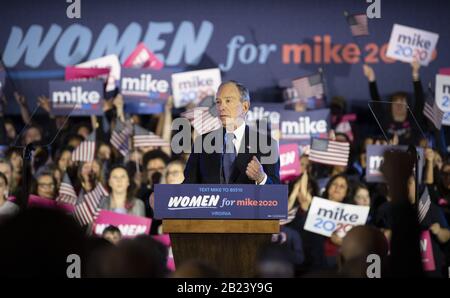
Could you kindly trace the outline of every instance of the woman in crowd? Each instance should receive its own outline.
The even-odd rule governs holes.
[[[55,199],[56,195],[56,192],[57,182],[53,175],[50,171],[42,171],[37,175],[36,179],[35,184],[31,192],[31,193],[36,195],[42,198],[51,199],[51,200]]]
[[[377,118],[380,118],[381,125],[383,129],[388,135],[390,139],[395,135],[397,135],[399,139],[399,143],[408,145],[416,140],[418,140],[421,135],[414,120],[408,110],[408,106],[410,104],[407,92],[396,92],[391,97],[391,105],[383,103],[378,91],[377,83],[375,73],[372,67],[364,63],[363,68],[364,74],[369,82],[369,88],[372,101],[376,101],[371,106]],[[419,122],[418,124],[423,127],[424,122],[422,116],[424,104],[423,91],[421,82],[419,78],[419,73],[420,65],[417,61],[411,64],[414,89],[415,104],[414,107],[414,116]]]
[[[0,221],[1,221],[6,217],[11,216],[19,212],[19,208],[16,204],[9,201],[8,200],[9,189],[8,182],[6,175],[0,172]]]
[[[65,173],[68,167],[72,166],[73,162],[72,161],[72,155],[73,147],[69,146],[63,148],[57,152],[54,158],[54,161],[58,168],[64,173]]]
[[[81,189],[80,193],[86,193],[92,191],[97,185],[97,183],[103,183],[104,179],[103,178],[102,162],[95,160],[91,162],[81,162],[78,166],[77,181],[79,181],[78,189]]]
[[[133,190],[132,180],[130,180],[127,170],[124,166],[119,165],[115,166],[111,169],[107,182],[108,181],[109,190],[110,194],[102,200],[100,207],[101,209],[110,210],[119,213],[140,216],[145,216],[145,207],[142,201],[132,196]]]

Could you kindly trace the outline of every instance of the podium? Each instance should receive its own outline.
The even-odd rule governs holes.
[[[249,185],[197,185],[193,184],[177,185],[168,185],[158,184],[155,188],[155,218],[162,219],[163,232],[170,235],[175,265],[179,266],[189,260],[198,260],[203,261],[216,269],[225,277],[256,277],[257,259],[260,250],[271,243],[272,234],[280,232],[279,220],[287,217],[287,185],[269,185],[265,186]]]
[[[259,250],[270,243],[272,233],[279,233],[279,220],[213,220],[191,219],[167,219],[163,221],[163,233],[170,233],[175,264],[182,264],[183,262],[191,259],[202,260],[211,265],[222,273],[226,277],[255,277],[256,262]]]

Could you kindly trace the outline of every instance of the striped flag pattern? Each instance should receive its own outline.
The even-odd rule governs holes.
[[[74,215],[76,219],[82,226],[87,225],[94,221],[98,215],[100,211],[99,206],[103,197],[108,195],[108,193],[101,183],[98,183],[96,187],[91,191],[85,194],[83,198],[83,202],[75,207]]]
[[[95,140],[96,138],[95,129],[87,138],[85,141],[81,142],[81,143],[72,153],[72,161],[77,161],[90,162],[94,160],[95,156],[95,150],[96,144]]]
[[[310,150],[309,160],[315,162],[328,165],[347,166],[349,157],[350,149],[350,144],[346,142],[338,142],[330,140],[324,139],[319,139],[313,138],[311,143]]]
[[[438,130],[440,130],[442,125],[442,121],[444,116],[444,112],[440,110],[436,103],[431,89],[427,96],[425,101],[423,113],[428,119],[436,128]]]
[[[59,189],[59,193],[57,198],[56,199],[57,202],[70,204],[72,205],[76,205],[77,200],[77,196],[73,186],[67,173],[65,173]]]
[[[314,74],[314,75],[302,77],[294,80],[293,79],[292,84],[293,88],[297,91],[298,98],[304,100],[313,97],[322,97],[324,94],[324,88],[321,74]]]
[[[111,135],[111,143],[123,156],[127,156],[129,153],[129,141],[132,134],[132,132],[133,128],[131,123],[129,122],[124,123],[118,119],[117,119],[115,127]]]
[[[201,135],[217,129],[223,126],[222,125],[218,117],[213,116],[210,111],[210,107],[196,107],[181,114],[181,116],[187,118],[191,124],[197,132],[197,133]]]
[[[368,19],[366,14],[356,14],[354,15],[347,15],[346,17],[348,25],[349,24],[351,32],[354,37],[361,36],[365,36],[369,35],[368,24]]]
[[[425,218],[429,210],[431,205],[431,201],[427,186],[425,189],[421,196],[419,201],[418,204],[418,215],[419,223],[423,221]]]
[[[134,134],[133,139],[134,147],[138,147],[159,146],[170,146],[169,142],[165,141],[164,139],[157,135],[145,129],[138,125],[134,125]]]

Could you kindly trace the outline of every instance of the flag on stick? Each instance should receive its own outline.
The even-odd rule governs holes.
[[[330,165],[347,166],[349,157],[350,149],[350,144],[347,142],[340,142],[324,139],[319,139],[313,138],[311,143],[309,155],[309,160],[315,162]]]

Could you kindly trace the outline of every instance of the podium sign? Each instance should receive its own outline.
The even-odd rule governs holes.
[[[288,191],[286,185],[253,185],[249,184],[237,185],[225,185],[213,184],[209,185],[191,184],[171,185],[157,184],[155,187],[155,218],[162,219],[240,219],[285,219],[287,216],[287,209]]]

